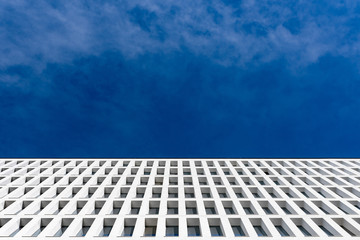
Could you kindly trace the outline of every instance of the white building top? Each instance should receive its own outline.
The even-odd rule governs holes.
[[[360,160],[354,159],[0,159],[0,239],[125,239],[237,239],[322,239],[330,237],[334,239],[360,239]]]

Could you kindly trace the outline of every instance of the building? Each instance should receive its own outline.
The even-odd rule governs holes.
[[[350,159],[106,159],[0,159],[0,239],[109,239],[206,239],[214,237],[218,239],[259,239],[260,235],[266,239],[305,239],[323,239],[330,236],[334,239],[360,239],[360,160]]]

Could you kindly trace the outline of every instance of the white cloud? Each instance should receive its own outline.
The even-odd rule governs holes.
[[[195,54],[206,56],[221,64],[230,65],[240,65],[267,62],[280,58],[286,58],[294,64],[302,66],[315,62],[325,54],[351,56],[359,52],[359,40],[343,42],[347,33],[355,30],[343,23],[356,14],[351,10],[358,7],[353,1],[346,1],[343,6],[334,5],[330,0],[327,5],[334,8],[342,8],[350,14],[339,17],[331,17],[331,12],[317,13],[316,3],[305,1],[294,3],[275,3],[271,1],[248,0],[243,2],[240,10],[224,4],[220,0],[208,1],[130,1],[119,3],[88,1],[82,3],[75,1],[62,2],[58,9],[45,1],[38,1],[32,4],[25,0],[0,2],[0,15],[2,19],[0,42],[0,68],[6,68],[16,64],[29,65],[40,71],[50,62],[69,62],[80,55],[96,55],[108,50],[117,49],[130,59],[147,52],[154,53],[160,52],[167,53],[185,47]],[[152,22],[146,22],[153,32],[144,31],[135,23],[130,21],[129,11],[137,6],[154,13],[156,17]],[[297,18],[301,25],[298,34],[293,34],[283,24],[291,18]],[[246,32],[244,26],[255,22],[266,33],[262,35]],[[212,7],[220,15],[218,23],[214,22],[214,15],[208,12],[208,7]],[[157,40],[155,31],[160,29],[166,34],[163,40]]]

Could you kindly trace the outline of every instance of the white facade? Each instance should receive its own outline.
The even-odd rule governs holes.
[[[181,239],[205,239],[213,237],[217,239],[258,239],[260,235],[266,235],[263,239],[305,239],[324,239],[332,235],[331,239],[360,239],[360,160],[350,159],[166,159],[0,159],[0,239]]]

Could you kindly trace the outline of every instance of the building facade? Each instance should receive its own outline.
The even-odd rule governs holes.
[[[354,159],[0,159],[0,239],[175,239],[258,239],[262,237],[266,239],[323,239],[329,237],[333,239],[360,239],[360,160]]]

